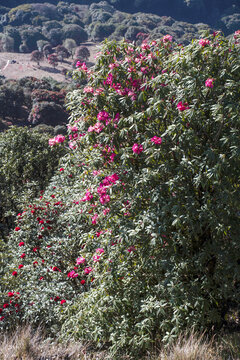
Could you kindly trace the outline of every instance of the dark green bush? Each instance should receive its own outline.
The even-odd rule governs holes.
[[[10,230],[16,215],[22,207],[25,200],[33,199],[37,194],[47,186],[58,164],[59,158],[65,154],[65,149],[56,147],[52,149],[48,147],[48,135],[41,134],[36,131],[29,131],[28,127],[23,128],[13,127],[8,130],[0,133],[0,222],[0,231],[1,235],[6,235]]]

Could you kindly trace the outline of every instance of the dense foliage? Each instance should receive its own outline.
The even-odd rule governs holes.
[[[60,125],[67,122],[68,115],[65,108],[65,102],[66,92],[76,86],[76,84],[59,83],[51,78],[38,79],[34,77],[25,77],[19,80],[7,80],[3,77],[0,81],[0,110],[1,124],[9,123],[13,125],[32,125],[45,124],[53,126]]]
[[[230,310],[239,311],[240,287],[239,208],[240,145],[239,102],[240,60],[239,58],[239,30],[230,41],[216,33],[195,41],[185,47],[174,44],[169,34],[158,41],[144,42],[138,47],[127,42],[105,42],[94,69],[89,69],[80,62],[74,77],[88,79],[85,89],[73,91],[69,98],[70,120],[69,127],[69,153],[62,161],[46,191],[19,214],[15,229],[8,240],[12,258],[4,279],[10,284],[9,293],[2,294],[2,309],[1,326],[8,327],[18,319],[38,323],[44,321],[50,333],[66,339],[72,337],[94,341],[98,346],[109,345],[113,358],[119,359],[123,351],[137,359],[158,340],[171,341],[184,329],[194,326],[198,329],[222,328]],[[62,136],[49,139],[50,146],[57,146],[66,140]]]
[[[48,140],[48,134],[40,134],[35,131],[31,131],[27,128],[12,127],[7,131],[0,133],[0,222],[0,232],[1,236],[9,232],[15,218],[16,214],[22,207],[25,199],[34,199],[41,190],[45,189],[58,165],[58,160],[66,153],[65,149],[56,147],[53,149],[47,148]]]

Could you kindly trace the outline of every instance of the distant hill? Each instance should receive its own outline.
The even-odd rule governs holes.
[[[207,5],[206,0],[150,0],[146,1],[140,0],[131,1],[121,0],[96,1],[86,0],[75,0],[75,2],[50,0],[46,2],[40,1],[36,2],[30,1],[26,3],[21,0],[3,0],[0,9],[0,52],[16,52],[29,53],[35,50],[42,51],[45,45],[53,47],[60,45],[75,47],[90,39],[96,42],[102,41],[106,38],[119,40],[124,38],[130,41],[136,41],[140,33],[155,39],[170,34],[176,42],[185,44],[191,41],[193,37],[198,37],[201,30],[221,30],[226,36],[231,34],[240,28],[240,5],[235,4],[240,0],[209,0]]]
[[[180,21],[186,21],[194,23],[199,22],[204,22],[209,24],[212,26],[216,26],[219,22],[224,24],[227,30],[230,25],[227,23],[231,22],[231,26],[233,26],[232,22],[239,23],[240,11],[240,0],[159,0],[131,0],[133,1],[125,0],[108,0],[107,2],[112,5],[118,10],[128,12],[143,12],[152,13],[161,16],[170,16]],[[14,0],[2,0],[0,4],[11,8],[26,3],[35,3],[34,1]],[[93,3],[99,3],[99,0],[75,0],[74,3],[84,5],[90,5]],[[51,0],[47,2],[57,5],[60,2],[57,0]],[[44,3],[44,0],[38,0],[38,3]],[[71,3],[73,1],[67,0],[65,4]],[[232,17],[233,17],[232,21],[227,17]]]

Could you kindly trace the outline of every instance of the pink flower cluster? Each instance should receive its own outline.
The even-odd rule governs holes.
[[[167,34],[168,35],[163,36],[163,41],[164,43],[171,42],[172,42],[173,37],[171,35]]]
[[[200,39],[199,42],[199,46],[200,44],[203,48],[204,47],[210,44],[210,41],[207,39]]]
[[[177,106],[178,110],[182,112],[183,111],[187,109],[189,109],[188,103],[187,102],[183,103],[182,102],[182,101],[178,103]]]
[[[213,88],[213,84],[214,80],[213,78],[208,78],[205,82],[205,86],[211,88]]]
[[[160,137],[155,136],[151,138],[151,142],[152,142],[157,145],[157,144],[161,144],[162,142],[162,138]]]
[[[62,143],[65,141],[65,137],[62,135],[57,135],[56,137],[52,138],[50,138],[48,142],[49,144],[49,146],[53,146],[57,144]]]
[[[132,147],[132,151],[137,154],[141,154],[139,153],[143,152],[143,146],[141,144],[135,143],[134,144]]]

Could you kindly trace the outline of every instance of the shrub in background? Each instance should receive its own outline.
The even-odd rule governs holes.
[[[33,198],[42,190],[46,187],[56,168],[59,158],[65,154],[65,149],[57,147],[51,149],[47,146],[48,142],[48,136],[30,130],[27,127],[23,128],[13,127],[6,131],[0,134],[0,197],[1,201],[0,212],[0,221],[3,231],[9,231],[13,224],[13,220],[22,205],[23,198]]]

